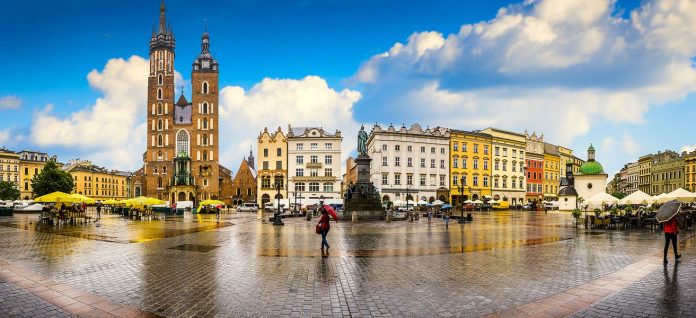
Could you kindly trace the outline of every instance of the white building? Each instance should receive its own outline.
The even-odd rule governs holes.
[[[494,200],[499,200],[508,201],[511,206],[524,203],[526,191],[525,176],[525,165],[526,135],[494,128],[486,128],[482,132],[492,135],[493,161],[493,165],[492,174],[493,178],[492,187],[492,195]]]
[[[414,123],[409,130],[404,125],[398,130],[391,125],[385,129],[376,124],[373,128],[367,142],[367,149],[372,160],[370,169],[371,179],[376,188],[381,192],[383,202],[410,199],[415,201],[422,200],[431,202],[437,200],[448,202],[449,176],[449,143],[450,133],[449,129],[440,127],[423,130],[420,125]]]
[[[305,203],[316,202],[323,196],[328,201],[341,198],[341,147],[342,139],[341,132],[337,130],[332,134],[319,127],[289,127],[287,138],[288,146],[288,173],[289,177],[288,196],[291,202]]]

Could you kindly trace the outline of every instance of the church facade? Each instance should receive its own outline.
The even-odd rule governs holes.
[[[193,201],[196,205],[199,201],[208,199],[231,200],[231,170],[222,167],[219,163],[218,63],[209,51],[210,39],[207,29],[201,36],[201,52],[192,63],[191,80],[192,94],[189,102],[183,94],[183,90],[175,103],[174,65],[175,53],[175,37],[171,28],[167,23],[166,9],[163,2],[160,8],[159,24],[157,28],[152,30],[149,46],[149,56],[150,68],[148,77],[147,116],[147,146],[143,158],[143,167],[134,173],[132,187],[134,197],[142,195],[161,199],[173,203],[177,201]]]

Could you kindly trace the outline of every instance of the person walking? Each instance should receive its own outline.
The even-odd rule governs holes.
[[[101,213],[102,204],[101,201],[98,201],[96,205],[97,219],[100,219]]]
[[[447,228],[450,220],[449,214],[446,210],[443,215],[443,218],[445,222],[446,226]]]
[[[677,235],[679,231],[677,221],[677,217],[676,215],[663,224],[663,229],[665,238],[664,253],[663,252],[664,259],[663,263],[667,264],[668,262],[667,255],[669,247],[670,241],[672,242],[673,251],[675,256],[675,262],[678,262],[681,256],[677,250]]]
[[[321,249],[324,250],[325,245],[327,252],[330,247],[326,238],[328,233],[330,229],[330,218],[326,210],[322,207],[320,208],[321,216],[319,220],[318,225],[318,227],[319,225],[321,230],[322,242]]]

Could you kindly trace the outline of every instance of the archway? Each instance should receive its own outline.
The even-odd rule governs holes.
[[[178,201],[186,201],[186,193],[182,192],[181,191],[178,195]]]
[[[382,203],[390,201],[390,197],[388,195],[384,195],[382,198],[382,202],[384,202]]]
[[[435,201],[435,198],[431,196],[428,200],[429,203],[431,203]]]
[[[444,195],[440,195],[439,198],[440,201],[446,202],[446,197]]]
[[[274,197],[274,199],[283,199],[283,195],[281,194],[276,194]]]
[[[473,194],[472,196],[473,200],[478,200],[479,198],[478,194]]]
[[[135,187],[135,197],[137,197],[141,196],[141,189],[138,185],[138,187]]]
[[[267,194],[263,194],[262,197],[262,204],[264,204],[270,202],[270,196]]]

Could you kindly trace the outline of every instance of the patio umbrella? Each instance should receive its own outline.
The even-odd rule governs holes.
[[[696,193],[693,193],[686,190],[682,188],[679,188],[665,195],[664,199],[668,200],[676,200],[683,203],[690,203],[696,201]]]
[[[433,205],[443,205],[444,203],[444,202],[440,200],[437,200],[433,202]]]
[[[659,223],[668,221],[672,218],[679,213],[682,204],[677,200],[672,200],[662,205],[657,212],[655,217]]]
[[[478,204],[482,204],[484,203],[480,200],[476,200],[471,203]]]
[[[653,197],[639,190],[635,192],[634,192],[620,200],[619,201],[620,204],[641,204],[645,202],[650,203],[654,201]]]
[[[475,202],[471,200],[467,200],[463,202],[469,204],[471,204]]]
[[[64,197],[58,198],[59,202],[70,203],[81,203],[92,204],[96,202],[95,200],[86,196],[79,194],[71,194],[69,195]]]
[[[661,194],[654,196],[653,197],[655,203],[663,203],[667,201],[665,198],[665,197],[667,194],[665,193],[661,193]]]
[[[417,203],[418,206],[421,206],[429,204],[427,202],[423,200],[419,200]]]
[[[604,204],[613,204],[618,202],[617,198],[605,192],[601,192],[596,194],[590,198],[585,202],[587,202],[589,206],[598,207],[599,207]]]
[[[452,207],[452,205],[448,204],[443,204],[441,207],[441,209],[451,209]]]
[[[107,205],[114,205],[118,203],[119,202],[113,199],[109,199],[104,201],[103,200],[102,204]]]
[[[63,192],[57,191],[52,193],[41,196],[34,199],[34,202],[45,203],[54,203],[59,201],[59,198],[66,197],[70,196],[69,195],[69,194]]]

